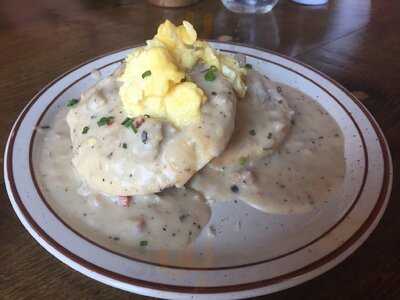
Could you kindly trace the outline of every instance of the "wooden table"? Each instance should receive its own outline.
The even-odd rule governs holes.
[[[205,0],[194,6],[183,9],[162,9],[149,5],[144,1],[114,0],[32,0],[0,1],[0,117],[1,153],[3,153],[7,135],[18,114],[33,95],[58,75],[84,61],[101,54],[141,42],[151,37],[158,24],[167,18],[176,22],[186,19],[192,22],[198,30],[200,37],[216,39],[222,35],[231,36],[234,41],[271,49],[294,57],[313,66],[337,80],[362,99],[381,125],[390,145],[394,161],[395,175],[392,199],[381,223],[365,244],[343,263],[327,273],[298,287],[260,298],[261,299],[400,299],[400,200],[400,185],[398,173],[400,157],[400,1],[394,0],[379,1],[359,0],[331,0],[329,5],[321,7],[306,7],[282,0],[271,14],[257,16],[233,14],[223,8],[219,1]],[[141,296],[130,294],[98,283],[70,269],[49,254],[33,240],[17,219],[10,205],[3,185],[0,204],[0,299],[148,299]]]

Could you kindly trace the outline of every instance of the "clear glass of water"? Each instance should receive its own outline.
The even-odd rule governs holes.
[[[279,0],[221,0],[224,6],[228,9],[236,13],[255,13],[260,14],[267,13],[272,10],[272,8],[276,5]]]

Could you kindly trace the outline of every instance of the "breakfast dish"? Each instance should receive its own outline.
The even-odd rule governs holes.
[[[224,150],[233,132],[236,107],[235,87],[244,93],[241,69],[236,61],[227,59],[213,51],[206,43],[197,41],[197,35],[190,23],[185,22],[179,28],[167,21],[159,27],[157,35],[143,48],[132,52],[121,67],[114,75],[105,79],[83,94],[81,99],[66,117],[70,128],[73,147],[73,163],[80,177],[95,191],[117,196],[128,196],[155,193],[172,186],[181,187],[190,179],[192,175]],[[218,76],[218,70],[228,69],[227,61],[235,79],[231,80],[225,76]],[[82,134],[84,127],[88,132]]]
[[[197,34],[188,21],[177,27],[168,21],[161,24],[155,37],[147,42],[145,47],[132,52],[121,66],[111,75],[102,79],[76,99],[69,101],[66,109],[61,110],[52,128],[46,131],[40,159],[40,183],[53,199],[58,194],[66,194],[56,205],[78,223],[98,231],[102,242],[107,244],[107,239],[118,242],[124,253],[130,253],[129,248],[146,246],[146,249],[178,249],[193,242],[210,219],[210,202],[240,200],[267,213],[294,214],[315,210],[341,187],[345,172],[343,138],[340,128],[324,109],[300,93],[277,85],[245,63],[245,58],[229,56],[216,51],[205,42],[197,40]]]
[[[370,114],[340,86],[309,68],[282,56],[242,46],[201,41],[189,22],[177,26],[167,21],[161,25],[154,38],[141,47],[117,52],[89,62],[64,75],[37,95],[18,118],[8,141],[5,159],[5,182],[12,204],[20,220],[38,242],[54,255],[73,268],[95,279],[119,288],[152,296],[175,299],[194,298],[236,299],[269,293],[298,284],[322,273],[340,262],[357,248],[373,230],[386,207],[391,185],[391,160],[384,138]]]
[[[233,91],[223,78],[219,78],[210,83],[205,83],[202,75],[198,77],[199,86],[206,86],[207,101],[201,108],[201,120],[185,127],[180,129],[167,122],[156,118],[148,114],[144,114],[133,119],[125,113],[118,95],[118,88],[117,75],[115,74],[109,78],[104,79],[82,96],[81,102],[69,111],[67,119],[71,132],[74,156],[73,163],[78,173],[93,190],[111,195],[129,196],[141,194],[157,193],[168,187],[176,186],[182,187],[192,175],[200,169],[211,159],[219,155],[225,147],[233,131],[236,101]],[[99,126],[98,122],[110,119],[109,123]],[[221,91],[215,96],[211,94],[212,89]],[[82,129],[89,128],[87,134],[82,134]],[[196,73],[191,75],[196,78]]]

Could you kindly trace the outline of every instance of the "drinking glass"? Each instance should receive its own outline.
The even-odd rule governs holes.
[[[272,10],[272,8],[276,5],[279,0],[221,0],[224,6],[228,9],[234,12],[239,13],[254,13],[261,14],[266,13]]]

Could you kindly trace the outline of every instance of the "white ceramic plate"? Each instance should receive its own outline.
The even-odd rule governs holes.
[[[70,98],[76,98],[96,80],[89,75],[92,70],[99,69],[104,77],[112,72],[131,49],[127,49],[100,57],[79,66],[56,79],[34,97],[18,118],[10,134],[5,155],[5,181],[10,200],[20,220],[33,237],[53,255],[76,270],[94,279],[115,287],[132,292],[163,298],[180,299],[188,298],[197,299],[235,299],[270,293],[296,285],[319,275],[341,262],[363,243],[380,220],[389,199],[392,180],[392,164],[386,141],[377,124],[365,107],[340,85],[313,69],[289,58],[265,51],[238,45],[221,43],[211,43],[215,47],[227,52],[245,54],[254,68],[276,81],[294,87],[309,95],[329,112],[341,127],[345,138],[346,176],[343,190],[337,193],[325,208],[316,213],[293,216],[267,215],[243,204],[220,203],[213,206],[213,214],[210,224],[215,224],[220,232],[217,239],[211,239],[204,231],[192,246],[200,256],[187,258],[187,251],[161,252],[149,261],[139,255],[128,256],[100,245],[92,236],[83,236],[63,220],[62,213],[53,211],[50,199],[45,199],[40,191],[35,178],[35,164],[32,160],[32,153],[40,150],[35,128],[53,116]],[[239,219],[243,223],[240,233],[231,228]]]

